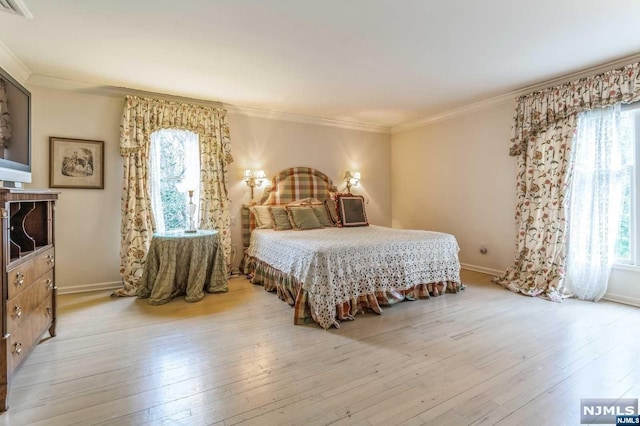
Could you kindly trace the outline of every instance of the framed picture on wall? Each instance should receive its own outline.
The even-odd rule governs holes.
[[[104,189],[104,141],[50,137],[50,174],[49,187],[54,188]]]

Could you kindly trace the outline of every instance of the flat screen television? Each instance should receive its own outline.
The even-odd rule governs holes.
[[[0,181],[4,182],[4,186],[19,186],[23,183],[31,183],[31,172],[31,95],[29,91],[15,80],[4,70],[0,67]]]

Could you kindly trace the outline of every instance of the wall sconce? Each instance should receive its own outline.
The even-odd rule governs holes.
[[[345,174],[344,178],[346,182],[347,192],[350,194],[351,190],[352,185],[353,187],[358,186],[361,177],[360,172],[354,172],[353,175],[350,171],[346,171]]]
[[[254,187],[256,186],[260,187],[266,179],[265,171],[261,170],[253,171],[246,169],[243,173],[243,179],[246,184],[250,187],[251,193],[251,199],[253,202],[254,196]]]

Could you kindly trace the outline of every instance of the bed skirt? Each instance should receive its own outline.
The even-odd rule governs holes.
[[[307,291],[302,288],[302,284],[292,276],[281,271],[259,260],[246,255],[243,261],[244,271],[253,284],[262,285],[266,291],[277,293],[279,298],[294,307],[294,324],[298,325],[315,322],[321,325],[316,314],[310,305]],[[463,284],[454,282],[441,282],[420,284],[402,290],[394,289],[362,295],[342,302],[336,305],[335,310],[336,315],[332,325],[340,329],[339,321],[348,320],[354,320],[355,315],[369,311],[382,314],[381,306],[389,306],[407,300],[428,299],[432,296],[437,296],[446,292],[451,293],[456,293],[465,288]]]

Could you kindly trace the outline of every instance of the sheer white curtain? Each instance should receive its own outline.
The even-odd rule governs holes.
[[[625,185],[629,178],[624,165],[633,155],[632,125],[629,115],[622,113],[619,105],[588,111],[579,114],[576,134],[573,141],[572,154],[572,171],[569,185],[567,262],[566,266],[565,285],[568,293],[573,295],[579,299],[597,301],[605,294],[612,263],[614,259],[614,250],[620,224],[622,203]]]

